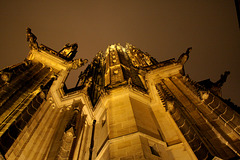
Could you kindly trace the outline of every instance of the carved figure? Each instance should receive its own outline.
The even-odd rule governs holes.
[[[6,81],[6,83],[10,81],[12,73],[5,72],[1,72],[3,73],[0,73],[1,74],[1,78],[5,83]]]
[[[225,71],[224,74],[223,73],[218,81],[214,83],[209,80],[207,81],[210,81],[208,85],[208,88],[215,94],[221,96],[221,88],[226,81],[227,78],[230,73],[229,71]]]
[[[42,44],[40,44],[39,48],[44,51],[55,55],[58,55],[58,52]]]
[[[150,60],[151,57],[145,54],[144,55],[144,59],[147,64],[148,65],[152,65],[151,58]]]
[[[104,52],[100,51],[96,54],[97,59],[101,59],[99,58],[103,57],[103,53]]]
[[[82,91],[82,92],[87,94],[88,87],[89,88],[92,84],[92,77],[88,78],[85,82],[85,86]]]
[[[215,81],[215,86],[220,88],[220,87],[224,86],[222,85],[226,82],[228,75],[229,77],[230,71],[225,71],[223,75],[222,73],[220,78],[216,83]]]
[[[101,95],[109,95],[109,93],[105,88],[101,87],[100,92]]]
[[[132,44],[128,43],[126,43],[126,48],[131,51],[134,47],[135,48]]]
[[[27,42],[29,42],[29,48],[32,49],[38,49],[39,48],[38,45],[37,41],[37,37],[32,33],[30,28],[27,28],[26,30],[27,34],[26,32]]]
[[[189,54],[192,49],[192,47],[191,47],[187,49],[186,53],[184,53],[181,55],[177,61],[179,63],[183,65],[186,63],[189,57]]]
[[[88,88],[91,86],[92,82],[92,77],[90,77],[87,81],[85,85],[87,89]]]
[[[87,59],[81,60],[83,59],[77,59],[73,61],[72,64],[72,69],[76,69],[82,66],[88,62],[88,60]]]
[[[75,56],[77,52],[78,44],[76,43],[69,45],[71,44],[67,43],[62,50],[59,51],[59,56],[60,56],[65,59],[68,60],[72,60]]]

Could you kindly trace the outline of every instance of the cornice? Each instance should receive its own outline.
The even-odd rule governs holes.
[[[183,68],[184,67],[180,64],[178,63],[174,63],[170,65],[169,65],[154,69],[148,72],[147,72],[146,76],[146,80],[149,81],[158,81],[158,79],[162,79],[174,76],[180,74],[181,74],[181,72]]]
[[[32,61],[35,62],[39,62],[54,69],[59,71],[62,70],[67,70],[71,68],[72,67],[72,63],[71,61],[67,61],[55,55],[51,54],[48,53],[42,50],[40,50],[32,49],[29,53],[27,59]]]

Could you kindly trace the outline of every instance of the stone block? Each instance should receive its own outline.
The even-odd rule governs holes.
[[[124,156],[126,157],[121,157],[120,160],[134,160],[134,156]]]
[[[131,141],[123,141],[117,144],[118,148],[116,149],[122,149],[128,147],[130,147],[132,145]]]

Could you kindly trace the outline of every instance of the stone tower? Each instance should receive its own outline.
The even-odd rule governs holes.
[[[212,82],[208,79],[200,82],[195,82],[185,75],[184,66],[189,57],[190,48],[178,58],[160,62],[156,61],[153,57],[130,44],[123,46],[119,44],[110,45],[105,52],[99,52],[92,61],[80,75],[76,87],[69,89],[65,86],[65,81],[71,69],[76,69],[86,63],[87,60],[73,59],[77,51],[77,44],[66,44],[62,50],[56,51],[44,45],[38,45],[36,36],[28,28],[27,33],[30,50],[28,57],[21,63],[1,70],[0,89],[0,111],[1,115],[0,144],[1,158],[9,160],[49,160],[53,159],[94,160],[163,160],[214,159],[238,159],[240,152],[240,123],[239,108],[231,102],[221,98],[221,87],[226,80],[229,72],[225,72],[217,82]]]

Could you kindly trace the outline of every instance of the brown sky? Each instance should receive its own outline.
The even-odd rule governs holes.
[[[118,42],[123,45],[127,42],[131,43],[142,50],[148,52],[159,61],[163,61],[172,58],[177,58],[189,47],[193,47],[189,60],[185,66],[186,73],[194,80],[199,81],[209,78],[213,81],[217,81],[222,73],[227,70],[232,71],[223,88],[223,97],[232,99],[236,104],[240,105],[239,95],[240,91],[239,61],[240,55],[240,32],[238,26],[236,11],[234,4],[234,0],[210,0],[206,1],[194,0],[174,0],[170,1],[166,0],[33,0],[11,0],[5,1],[1,0],[0,5],[0,68],[12,65],[22,61],[27,55],[29,50],[27,46],[25,34],[26,27],[31,27],[33,32],[38,38],[38,42],[46,45],[58,51],[68,42],[72,43],[77,42],[79,46],[77,58],[86,58],[91,61],[95,54],[100,50],[105,50],[109,44],[113,44]],[[75,79],[71,79],[70,83],[75,84],[77,80],[77,72],[74,72]]]

